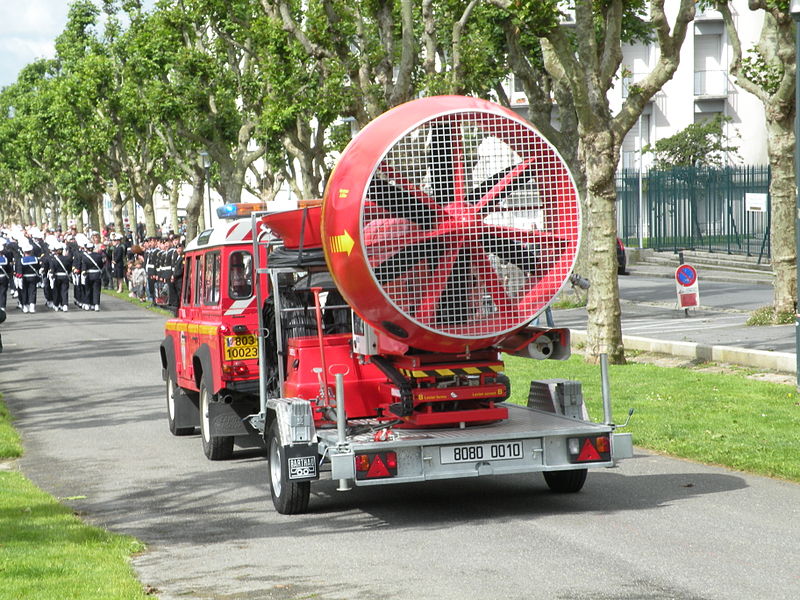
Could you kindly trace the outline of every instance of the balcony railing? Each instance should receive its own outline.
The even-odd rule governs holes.
[[[696,71],[694,75],[694,95],[708,97],[726,97],[729,91],[728,80],[728,73],[724,70],[709,70],[705,71]]]

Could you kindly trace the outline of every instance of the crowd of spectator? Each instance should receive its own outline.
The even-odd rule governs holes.
[[[163,237],[149,237],[135,244],[130,232],[118,233],[111,223],[100,231],[82,230],[71,224],[66,231],[59,227],[11,224],[1,224],[0,230],[0,321],[5,320],[8,295],[16,300],[18,309],[25,313],[36,312],[38,289],[43,293],[45,308],[66,312],[71,304],[82,310],[100,311],[100,288],[128,294],[132,298],[173,309],[177,308],[178,294],[183,274],[183,237],[170,233]],[[72,304],[68,300],[71,286],[72,290]]]

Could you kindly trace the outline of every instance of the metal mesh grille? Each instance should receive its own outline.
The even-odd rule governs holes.
[[[578,241],[579,211],[573,185],[563,161],[536,131],[499,113],[460,112],[425,121],[400,139],[387,152],[369,183],[361,217],[362,243],[372,274],[391,303],[406,316],[430,330],[464,338],[481,337],[507,331],[528,322],[545,307],[569,275]]]

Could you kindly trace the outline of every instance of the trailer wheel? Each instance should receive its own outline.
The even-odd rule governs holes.
[[[200,419],[200,424],[203,452],[208,459],[213,461],[230,459],[233,453],[234,436],[211,436],[209,415],[209,407],[212,397],[206,383],[205,376],[200,381],[199,399]]]
[[[282,455],[282,445],[277,421],[273,420],[269,428],[267,437],[269,469],[269,477],[272,501],[276,510],[282,514],[300,514],[307,512],[310,496],[310,481],[294,482],[289,481],[283,466]]]
[[[177,427],[175,419],[176,411],[176,407],[175,394],[180,394],[184,392],[176,385],[172,376],[168,374],[166,384],[166,396],[168,423],[170,432],[176,436],[185,436],[193,434],[195,429],[194,427]]]
[[[544,478],[551,491],[558,493],[575,493],[580,491],[584,485],[587,477],[588,469],[577,469],[579,470],[555,471],[547,471],[543,472]]]

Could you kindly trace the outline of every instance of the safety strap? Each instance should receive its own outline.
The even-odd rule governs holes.
[[[55,254],[54,257],[61,267],[64,273],[62,274],[67,275],[69,274],[66,268],[63,264],[59,257]],[[60,275],[56,272],[56,276]]]
[[[87,272],[96,272],[100,271],[100,267],[98,266],[96,262],[88,253],[84,253],[84,256],[90,260],[95,267],[96,267],[97,271],[87,270]]]

